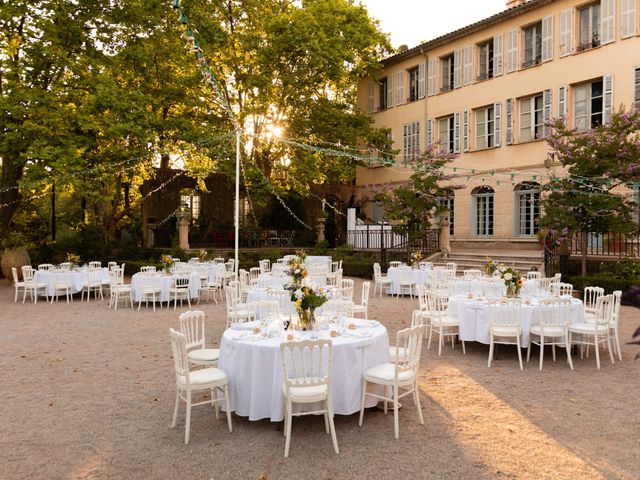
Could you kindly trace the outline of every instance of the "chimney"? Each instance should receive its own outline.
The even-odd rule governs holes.
[[[526,3],[527,0],[507,0],[507,5],[506,3],[507,9],[519,6],[525,3]]]

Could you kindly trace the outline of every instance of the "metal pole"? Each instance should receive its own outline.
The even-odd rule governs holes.
[[[241,142],[240,129],[236,128],[236,165],[235,188],[235,217],[234,221],[235,227],[235,250],[234,257],[235,261],[234,266],[235,279],[238,280],[239,262],[239,206],[240,200],[239,196],[240,174],[240,152]]]

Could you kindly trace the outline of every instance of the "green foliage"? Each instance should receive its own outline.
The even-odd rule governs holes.
[[[419,238],[422,231],[430,228],[435,221],[448,211],[443,204],[446,199],[452,195],[452,191],[462,187],[458,185],[443,185],[443,183],[451,178],[443,173],[443,167],[452,161],[455,156],[442,150],[439,144],[429,146],[425,152],[409,165],[413,169],[409,180],[397,186],[387,186],[375,192],[375,199],[384,202],[385,218],[394,224],[394,231],[401,234],[408,234],[411,239]]]
[[[333,255],[334,260],[343,260],[353,256],[355,252],[353,246],[346,244],[336,247],[333,251]]]
[[[317,243],[316,244],[311,250],[311,255],[321,256],[325,256],[328,254],[329,250],[329,243],[326,239],[322,241]]]
[[[370,279],[373,275],[373,265],[376,260],[369,258],[362,258],[360,259],[354,258],[347,260],[343,260],[343,275],[348,276],[357,277]]]
[[[609,262],[601,264],[601,274],[608,275],[615,277],[626,278],[640,278],[640,259],[633,257],[625,257],[615,262]]]
[[[573,285],[575,290],[583,290],[587,286],[598,286],[605,289],[605,293],[609,294],[616,290],[620,290],[624,292],[630,289],[631,286],[636,285],[640,285],[640,277],[619,277],[606,274],[598,274],[600,275],[582,276],[574,276],[570,277],[569,282]]]

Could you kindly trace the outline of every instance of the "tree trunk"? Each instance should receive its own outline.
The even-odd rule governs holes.
[[[582,232],[581,261],[581,274],[583,277],[587,275],[587,242],[588,234],[587,230]]]
[[[3,153],[0,155],[3,159],[0,181],[0,240],[5,238],[9,235],[12,222],[14,216],[19,207],[21,196],[18,187],[18,181],[22,178],[23,172],[22,165],[17,163],[10,155]]]

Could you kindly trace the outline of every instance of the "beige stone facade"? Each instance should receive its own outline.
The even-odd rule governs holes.
[[[569,125],[579,131],[607,121],[611,111],[623,106],[627,109],[640,100],[640,0],[603,0],[592,2],[572,0],[529,0],[515,5],[496,15],[387,59],[383,62],[384,68],[376,79],[364,79],[359,86],[359,106],[373,114],[376,126],[390,128],[394,146],[400,152],[393,167],[358,168],[356,184],[360,186],[402,181],[408,178],[410,171],[402,166],[404,161],[438,140],[441,147],[459,154],[449,170],[465,188],[454,192],[452,245],[470,247],[538,248],[536,218],[539,214],[537,184],[544,184],[549,176],[563,173],[550,156],[545,137],[545,120],[564,116]],[[373,215],[371,205],[365,212]]]

